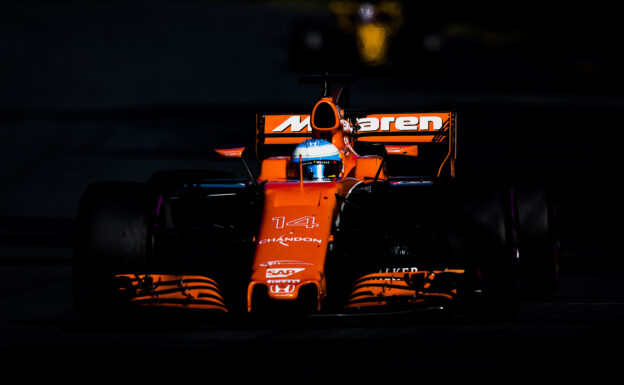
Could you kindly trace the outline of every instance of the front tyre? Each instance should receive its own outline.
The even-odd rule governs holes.
[[[520,270],[523,296],[527,298],[540,299],[551,298],[556,294],[558,283],[558,267],[559,245],[556,222],[556,200],[553,190],[538,186],[530,186],[526,185],[518,188],[519,239],[520,259]]]
[[[101,182],[90,185],[81,199],[78,215],[78,235],[74,255],[74,300],[79,313],[84,316],[101,314],[115,306],[113,282],[114,275],[120,273],[138,273],[145,270],[151,253],[152,237],[150,202],[147,186],[143,183],[127,182]]]
[[[482,313],[494,316],[506,316],[515,314],[521,303],[518,261],[516,204],[514,190],[511,186],[491,184],[472,184],[466,183],[457,185],[449,192],[447,206],[442,208],[444,213],[438,238],[440,252],[459,266],[465,265],[472,288],[466,295],[465,307],[476,314]]]

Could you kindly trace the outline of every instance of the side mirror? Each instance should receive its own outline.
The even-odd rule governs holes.
[[[245,147],[238,147],[238,148],[216,149],[214,150],[218,157],[226,159],[242,159],[243,153],[245,149]]]
[[[418,145],[384,145],[386,154],[390,155],[409,156],[414,157],[418,156]]]
[[[401,156],[418,157],[418,145],[388,145],[378,146],[380,145],[372,147],[379,151],[383,151],[381,164],[380,164],[374,179],[374,183],[378,180],[380,173],[386,162],[386,158],[388,155],[397,156]]]
[[[238,148],[214,149],[216,154],[219,158],[226,159],[240,159],[242,162],[248,174],[250,179],[257,188],[258,184],[255,178],[243,156],[243,154],[246,148],[244,147],[236,147]]]

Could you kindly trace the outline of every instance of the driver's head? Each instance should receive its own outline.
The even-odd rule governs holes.
[[[294,178],[299,179],[301,170],[302,179],[310,181],[330,181],[338,179],[342,176],[343,168],[342,160],[338,149],[326,140],[318,139],[309,139],[296,146],[291,158],[291,174]]]

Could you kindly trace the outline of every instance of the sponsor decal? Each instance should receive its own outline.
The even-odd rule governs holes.
[[[282,279],[278,280],[266,280],[269,285],[269,289],[271,293],[278,296],[281,295],[289,295],[294,293],[297,284],[301,282],[300,280],[292,279]]]
[[[443,121],[442,117],[434,115],[423,115],[419,116],[398,114],[394,116],[369,116],[357,119],[358,132],[391,131],[438,131],[442,129],[443,125]],[[308,133],[312,132],[312,127],[310,123],[310,115],[292,115],[287,117],[270,131],[273,133]],[[346,133],[350,133],[353,129],[347,120],[341,119],[340,123]],[[273,119],[280,119],[276,115]]]
[[[347,133],[351,133],[353,132],[353,128],[347,120],[343,119],[341,119],[340,122],[341,126],[342,124],[343,132]],[[346,138],[345,139],[346,141]]]
[[[394,267],[390,268],[383,268],[379,269],[376,273],[374,273],[366,279],[373,281],[394,281],[396,282],[405,280],[405,273],[414,273],[420,271],[415,267]],[[374,274],[398,274],[396,275],[385,276],[383,275],[375,276]]]
[[[270,292],[275,295],[289,295],[294,293],[297,284],[301,282],[300,280],[287,279],[283,280],[267,280],[269,287]]]
[[[289,247],[293,243],[315,243],[322,244],[322,240],[317,238],[309,237],[303,237],[282,235],[278,237],[268,238],[262,239],[258,241],[258,245],[262,245],[272,243],[278,243],[283,246]]]
[[[419,272],[418,268],[414,267],[395,267],[391,268],[382,268],[376,273],[400,273],[415,272]]]
[[[278,260],[276,261],[271,261],[264,263],[260,263],[259,266],[264,267],[279,266],[294,265],[298,265],[313,266],[313,264],[311,263],[294,260]]]
[[[285,278],[302,271],[306,269],[304,268],[268,268],[266,272],[266,277],[269,278]]]
[[[269,284],[283,284],[281,285],[288,284],[293,284],[295,285],[300,283],[302,281],[298,279],[281,279],[277,280],[273,279],[267,280],[268,285]]]
[[[272,219],[275,223],[275,229],[282,229],[286,226],[298,227],[304,227],[308,229],[314,228],[319,226],[319,224],[315,222],[315,216],[306,216],[288,221],[286,221],[286,217],[281,216],[279,217],[273,217]]]
[[[358,132],[391,131],[438,131],[442,129],[443,123],[442,118],[435,116],[423,116],[419,117],[415,116],[402,116],[398,117],[386,116],[380,118],[374,117],[358,118],[357,122],[359,126]]]
[[[289,117],[282,123],[272,130],[272,132],[283,132],[290,127],[290,132],[311,132],[312,130],[310,123],[310,116],[293,115]],[[304,118],[302,121],[302,117]]]
[[[292,284],[273,284],[275,285],[270,285],[269,288],[270,292],[275,295],[289,295],[295,292],[296,285]]]

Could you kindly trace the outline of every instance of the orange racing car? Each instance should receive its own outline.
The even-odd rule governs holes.
[[[100,182],[89,186],[79,204],[79,233],[75,256],[75,297],[78,308],[85,314],[96,314],[113,309],[166,308],[209,310],[226,314],[353,314],[430,309],[461,311],[472,309],[514,310],[525,293],[553,293],[557,279],[557,245],[554,227],[554,207],[544,194],[508,183],[464,180],[456,175],[457,149],[457,127],[455,111],[371,113],[348,106],[349,75],[322,75],[302,76],[302,82],[321,84],[321,95],[309,113],[257,115],[255,154],[260,164],[260,173],[243,179],[220,170],[170,170],[157,173],[147,182]],[[246,148],[215,149],[219,157],[245,162]],[[333,84],[343,85],[332,93]]]

